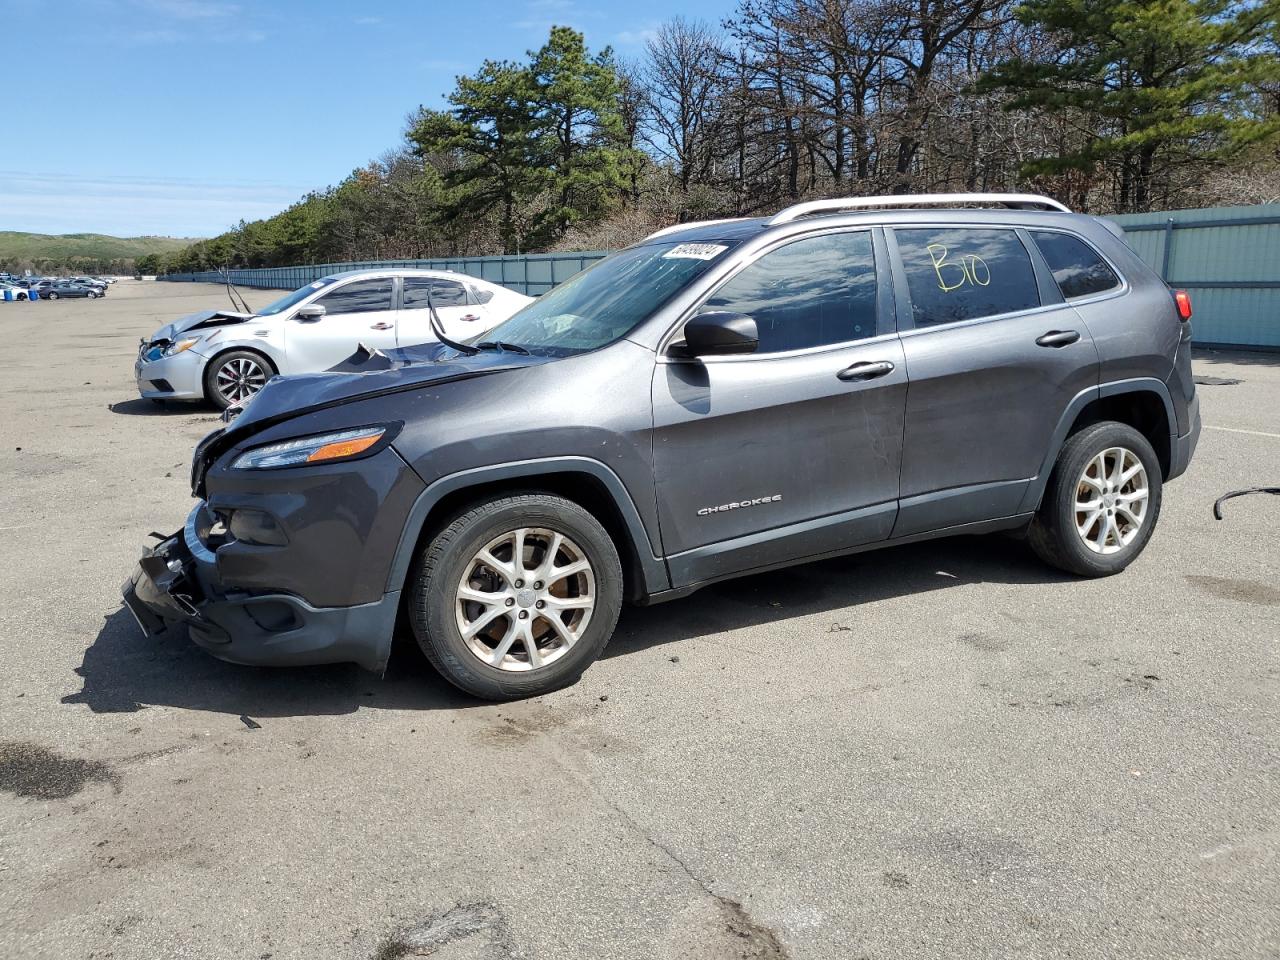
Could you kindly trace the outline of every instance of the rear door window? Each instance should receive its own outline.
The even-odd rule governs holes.
[[[763,255],[729,280],[706,301],[699,312],[726,311],[750,315],[756,322],[759,338],[758,353],[771,353],[844,343],[868,337],[876,334],[876,275],[873,248],[869,231],[827,234],[795,241]]]
[[[1014,230],[965,228],[943,229],[912,228],[894,230],[908,284],[915,328],[926,327],[999,315],[1039,307],[1040,301],[1033,265],[1029,254]]]
[[[1117,275],[1095,250],[1079,238],[1069,234],[1049,231],[1032,231],[1031,235],[1049,267],[1065,299],[1069,300],[1077,298],[1096,295],[1119,287],[1120,281]]]
[[[392,278],[381,278],[354,281],[333,290],[317,300],[316,303],[325,307],[327,315],[392,310]]]
[[[403,297],[402,304],[405,309],[427,308],[429,290],[431,302],[435,307],[464,306],[468,303],[466,288],[460,282],[442,279],[409,276],[404,278]]]

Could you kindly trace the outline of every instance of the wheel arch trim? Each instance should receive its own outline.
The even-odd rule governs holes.
[[[1046,455],[1036,476],[1032,478],[1020,507],[1019,512],[1035,511],[1040,504],[1049,476],[1072,426],[1080,414],[1090,403],[1103,398],[1136,393],[1154,393],[1162,402],[1171,434],[1171,440],[1176,439],[1177,422],[1174,405],[1166,383],[1154,377],[1143,377],[1113,381],[1081,390],[1069,403],[1063,413],[1054,432]]]
[[[643,579],[643,593],[647,595],[670,589],[670,581],[666,565],[653,550],[652,540],[628,489],[615,472],[603,463],[586,457],[562,456],[494,464],[461,471],[434,480],[420,493],[411,508],[394,555],[386,586],[388,592],[402,590],[423,530],[431,511],[448,495],[496,481],[531,480],[550,474],[586,473],[603,485],[622,518],[639,566],[638,572]]]

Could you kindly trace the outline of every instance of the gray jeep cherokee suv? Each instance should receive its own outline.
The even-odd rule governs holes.
[[[225,660],[262,665],[354,661],[376,671],[385,667],[398,617],[407,621],[427,657],[453,684],[483,698],[527,697],[571,683],[603,652],[625,598],[644,604],[679,597],[717,580],[838,554],[953,534],[1023,531],[1041,559],[1077,575],[1119,573],[1141,553],[1159,519],[1162,484],[1187,469],[1201,426],[1190,366],[1190,300],[1173,292],[1129,249],[1117,227],[1026,194],[812,201],[764,218],[692,224],[665,230],[596,264],[484,335],[485,342],[359,355],[336,372],[272,379],[236,419],[198,444],[191,473],[196,505],[184,529],[147,552],[125,589],[126,602],[148,632],[185,621],[195,642]]]

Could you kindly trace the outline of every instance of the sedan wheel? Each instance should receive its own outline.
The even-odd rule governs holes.
[[[261,363],[245,355],[238,355],[228,359],[218,369],[214,379],[215,387],[219,397],[228,405],[243,401],[257,392],[265,385],[268,375]]]
[[[46,299],[55,300],[59,299],[59,294],[55,292],[50,292],[46,295]]]

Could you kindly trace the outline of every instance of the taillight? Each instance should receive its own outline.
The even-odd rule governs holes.
[[[1193,311],[1190,295],[1185,290],[1175,290],[1174,297],[1180,319],[1185,322],[1191,320]]]

